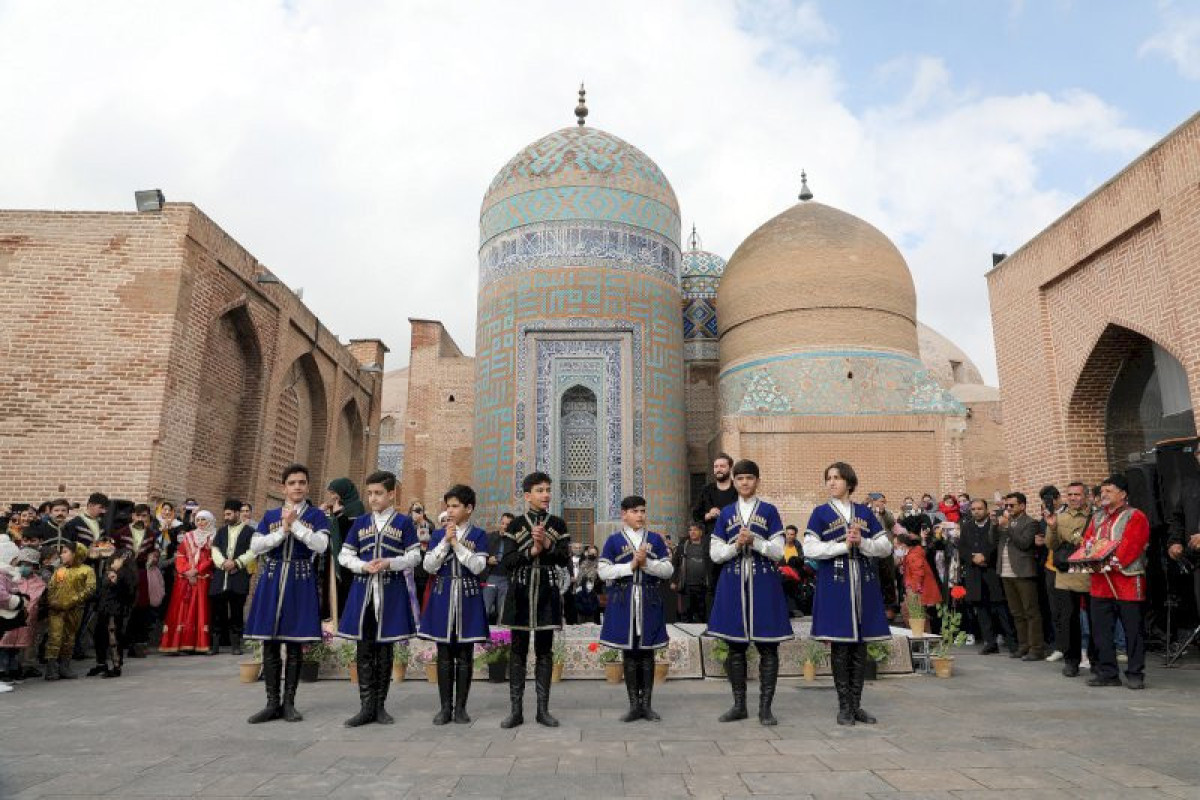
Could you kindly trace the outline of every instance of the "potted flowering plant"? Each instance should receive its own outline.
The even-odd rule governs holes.
[[[552,682],[561,682],[566,659],[566,645],[565,638],[562,634],[555,636],[552,647]]]
[[[321,641],[305,645],[303,649],[301,670],[300,677],[302,682],[314,682],[318,680],[320,666],[327,659],[336,657],[336,651],[333,642],[333,632],[323,629]]]
[[[437,684],[436,647],[428,647],[417,651],[413,651],[411,655],[411,661],[416,664],[424,668],[426,675],[427,681],[432,684]]]
[[[925,608],[921,600],[921,596],[914,592],[908,592],[905,598],[905,604],[908,617],[910,630],[913,637],[919,637],[923,636],[925,632],[926,614]]]
[[[356,684],[358,681],[356,651],[357,653],[356,643],[352,642],[345,642],[337,646],[334,654],[337,662],[342,668],[347,670],[351,682]]]
[[[262,641],[251,639],[244,641],[243,648],[249,659],[239,662],[240,679],[241,683],[254,683],[258,679],[262,665]]]
[[[593,642],[588,645],[589,652],[597,654],[597,658],[604,668],[606,681],[614,684],[623,682],[623,668],[621,662],[621,653],[614,648],[602,647],[599,642]]]
[[[407,667],[411,659],[411,651],[409,645],[403,641],[395,645],[393,651],[393,680],[396,682],[402,682],[405,678]]]
[[[480,664],[486,665],[488,673],[489,682],[502,683],[507,680],[508,665],[511,648],[511,631],[504,629],[493,629],[490,633],[488,641],[482,645],[477,659]]]
[[[943,603],[938,607],[939,618],[941,622],[941,637],[932,650],[931,657],[937,677],[948,678],[952,676],[953,657],[950,653],[952,647],[961,646],[966,643],[967,634],[960,630],[962,616],[961,612],[954,610],[949,603]]]
[[[867,661],[865,666],[864,677],[865,680],[876,680],[878,672],[878,665],[883,662],[889,660],[892,654],[891,641],[875,641],[867,643]]]
[[[805,681],[814,681],[817,668],[828,662],[829,656],[829,651],[825,643],[809,638],[804,640],[801,646],[803,677]]]

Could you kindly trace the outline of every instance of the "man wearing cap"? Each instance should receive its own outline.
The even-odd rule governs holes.
[[[209,587],[213,621],[210,654],[219,654],[222,634],[227,634],[233,655],[240,655],[245,605],[250,586],[249,566],[255,557],[250,548],[254,530],[240,520],[242,501],[230,498],[224,503],[223,518],[224,524],[217,532],[211,543],[211,551],[214,568],[214,574]]]

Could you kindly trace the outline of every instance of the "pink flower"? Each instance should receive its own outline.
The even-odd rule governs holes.
[[[593,653],[598,651],[599,647],[599,642],[593,642],[588,645],[588,650]]]

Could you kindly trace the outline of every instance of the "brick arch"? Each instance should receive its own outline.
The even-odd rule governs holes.
[[[1072,443],[1069,458],[1072,475],[1083,480],[1097,480],[1115,470],[1123,469],[1126,455],[1144,447],[1144,437],[1154,432],[1142,429],[1136,400],[1140,397],[1139,387],[1130,386],[1128,382],[1140,380],[1145,371],[1145,360],[1150,357],[1151,345],[1156,345],[1178,361],[1177,353],[1131,325],[1110,323],[1099,334],[1077,377],[1067,408],[1067,440]]]
[[[342,407],[337,419],[335,442],[328,464],[328,472],[331,478],[342,477],[349,477],[356,485],[360,485],[365,476],[363,463],[365,430],[362,414],[356,399],[350,399]]]
[[[283,372],[283,380],[276,396],[275,430],[268,468],[267,485],[276,491],[282,470],[286,465],[297,461],[306,464],[310,470],[310,486],[323,487],[322,467],[325,462],[328,423],[327,412],[328,404],[324,381],[314,357],[309,353],[303,353]]]
[[[205,348],[189,480],[189,491],[196,493],[203,502],[215,506],[226,497],[247,498],[253,496],[255,476],[253,470],[262,416],[262,354],[260,342],[246,306],[242,303],[217,316],[208,333]]]

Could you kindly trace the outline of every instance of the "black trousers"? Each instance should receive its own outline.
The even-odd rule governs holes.
[[[527,662],[530,640],[530,631],[520,630],[512,630],[511,656],[510,661],[524,666]],[[533,631],[535,655],[542,656],[548,655],[552,652],[554,630],[550,629]]]
[[[1063,654],[1065,663],[1075,666],[1080,664],[1082,653],[1082,634],[1080,622],[1081,614],[1081,601],[1087,602],[1089,594],[1066,590],[1055,589],[1053,597],[1055,604],[1055,617],[1056,649]]]
[[[1006,603],[1002,600],[987,600],[989,601],[971,603],[978,625],[982,643],[986,645],[994,644],[998,634],[1003,636],[1006,646],[1015,647],[1016,643],[1015,633],[1008,613]]]
[[[1140,677],[1144,675],[1145,655],[1145,641],[1143,631],[1144,614],[1141,602],[1092,597],[1089,614],[1092,640],[1095,644],[1097,661],[1093,663],[1097,676],[1104,678],[1115,678],[1120,676],[1116,655],[1114,629],[1119,619],[1125,633],[1127,661],[1126,672],[1127,677]]]
[[[246,595],[232,592],[222,592],[215,595],[210,595],[211,611],[213,624],[212,637],[214,642],[220,643],[220,636],[224,633],[241,636],[243,629]]]
[[[707,601],[708,591],[706,586],[702,584],[691,584],[681,587],[680,594],[682,601],[682,612],[681,621],[685,623],[707,623]]]
[[[126,613],[115,615],[98,610],[95,620],[93,645],[94,644],[96,663],[101,666],[107,666],[111,668],[120,668],[123,663],[123,658],[126,646],[126,629],[128,618]]]
[[[126,638],[129,645],[143,645],[149,643],[150,628],[156,614],[156,610],[147,604],[146,606],[135,606],[131,611],[126,629]]]

